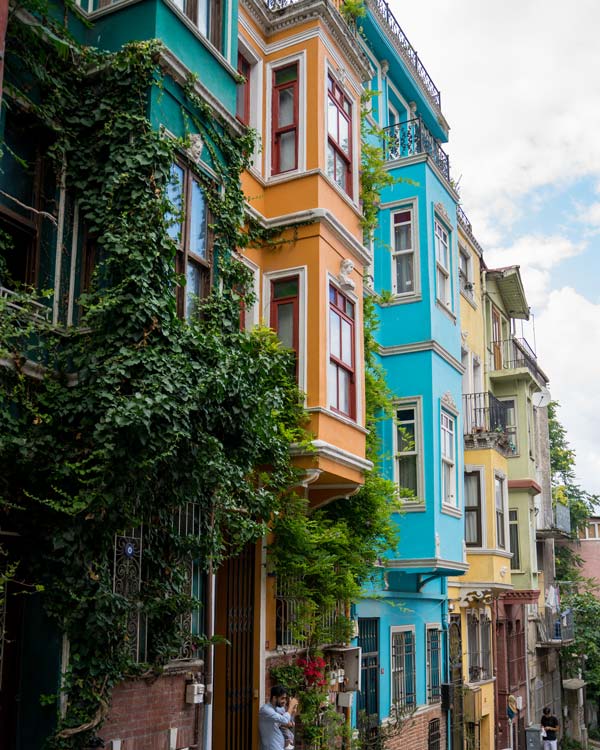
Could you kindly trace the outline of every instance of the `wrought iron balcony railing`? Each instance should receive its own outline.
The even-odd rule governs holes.
[[[402,123],[398,123],[384,129],[384,148],[385,158],[390,161],[420,154],[428,154],[441,172],[447,181],[450,182],[450,171],[449,158],[442,148],[439,141],[430,133],[419,116]]]
[[[563,612],[553,612],[546,608],[544,612],[540,612],[537,623],[538,637],[538,643],[545,645],[554,645],[559,646],[574,639],[574,620],[572,610],[566,610]]]
[[[463,394],[463,431],[465,435],[494,432],[507,434],[507,406],[488,392],[479,393]]]
[[[459,204],[457,207],[457,218],[459,222],[466,231],[470,234],[472,234],[472,226],[466,214]]]
[[[554,522],[554,528],[568,534],[571,532],[571,525],[570,510],[568,506],[556,501],[556,504],[553,510]]]
[[[413,69],[430,97],[439,109],[441,106],[441,95],[439,90],[435,85],[420,59],[417,53],[409,41],[391,10],[386,0],[369,0],[369,5],[387,26],[396,40],[397,46],[404,59]]]
[[[510,370],[523,368],[527,368],[536,380],[541,381],[545,384],[546,380],[537,364],[537,356],[527,341],[523,338],[512,337],[512,338],[500,341],[492,342],[489,352],[490,356],[489,370]]]

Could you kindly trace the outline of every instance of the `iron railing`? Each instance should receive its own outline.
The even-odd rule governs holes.
[[[571,533],[571,525],[570,510],[569,506],[563,504],[557,501],[553,511],[554,528],[567,533]]]
[[[507,429],[508,410],[506,404],[500,401],[489,392],[463,394],[463,433],[467,435],[477,433],[493,432],[506,433]]]
[[[537,364],[537,356],[525,338],[521,338],[513,337],[512,338],[494,342],[489,349],[490,361],[490,370],[512,369],[527,368],[536,380],[545,383],[545,379]]]
[[[397,48],[405,61],[414,70],[429,96],[439,109],[441,106],[441,95],[439,89],[436,87],[414,48],[409,41],[391,10],[386,0],[369,0],[368,4],[377,14],[380,18],[387,26],[393,35]]]
[[[448,182],[450,182],[450,169],[449,158],[442,148],[440,143],[429,131],[419,116],[404,122],[395,124],[384,129],[383,143],[386,160],[391,161],[419,154],[428,154]]]
[[[466,231],[470,234],[472,234],[472,226],[466,214],[460,205],[457,205],[457,218],[459,222]]]
[[[557,645],[574,640],[574,622],[572,610],[566,610],[563,612],[553,612],[549,609],[545,609],[544,614],[540,613],[537,621],[538,643],[543,644],[553,644]]]
[[[0,285],[0,298],[7,300],[6,305],[9,309],[25,311],[31,317],[49,321],[51,317],[51,309],[47,306],[41,303],[22,297],[17,292]]]
[[[278,577],[276,596],[276,639],[278,647],[286,648],[290,647],[305,648],[308,644],[310,633],[300,625],[305,611],[305,601],[294,593],[294,580],[284,580]],[[340,621],[344,614],[344,606],[342,601],[316,614],[312,625],[322,645],[335,643],[339,641],[339,627]]]

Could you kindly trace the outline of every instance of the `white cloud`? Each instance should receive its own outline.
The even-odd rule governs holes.
[[[600,443],[598,439],[598,425],[600,421],[600,401],[597,397],[597,385],[600,381],[600,305],[594,304],[569,287],[551,291],[545,308],[536,320],[537,353],[541,364],[551,381],[550,386],[553,397],[561,403],[559,418],[567,430],[568,440],[576,450],[578,478],[584,488],[591,492],[600,493]]]
[[[509,230],[517,217],[532,210],[526,195],[540,186],[559,183],[565,186],[586,175],[600,180],[600,150],[597,146],[597,135],[600,130],[600,88],[592,84],[594,72],[600,69],[600,47],[597,30],[600,25],[600,4],[595,0],[579,0],[566,10],[563,0],[509,0],[503,4],[475,0],[430,0],[425,13],[422,4],[392,1],[392,9],[442,93],[442,107],[451,127],[449,148],[455,178],[462,174],[461,191],[468,216],[483,214]],[[487,235],[488,223],[473,224],[479,240],[486,244],[495,239]]]
[[[579,206],[579,209],[577,213],[577,219],[583,223],[591,226],[600,228],[600,202],[596,202],[585,206]]]
[[[546,305],[550,288],[551,275],[550,271],[562,261],[578,254],[583,251],[584,245],[575,243],[565,237],[558,235],[547,236],[530,234],[519,237],[509,247],[493,247],[485,252],[485,259],[488,267],[501,267],[509,265],[519,265],[529,305],[539,309]]]

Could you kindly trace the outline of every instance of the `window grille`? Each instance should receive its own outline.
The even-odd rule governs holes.
[[[440,719],[434,719],[428,722],[428,741],[427,750],[441,750],[441,738]]]
[[[127,642],[132,659],[136,661],[145,661],[147,652],[146,635],[146,619],[141,613],[138,606],[141,590],[142,544],[142,537],[143,529],[141,524],[138,528],[125,531],[122,535],[115,535],[114,552],[113,583],[113,592],[130,601],[131,605],[128,612],[125,624]]]
[[[303,621],[302,610],[304,602],[301,598],[294,595],[294,585],[298,582],[294,579],[281,577],[277,579],[276,598],[276,641],[278,647],[289,647],[304,648],[308,645],[307,634],[298,629],[298,623]],[[336,632],[339,619],[344,612],[343,602],[339,601],[325,609],[315,617],[314,627],[322,644],[334,643],[339,640]]]
[[[416,706],[416,684],[415,661],[415,636],[412,630],[392,632],[392,696],[394,708],[397,712],[402,713]]]
[[[182,644],[178,658],[183,659],[199,658],[199,654],[194,644],[192,636],[200,635],[204,630],[204,609],[200,604],[181,616],[180,621],[182,636]],[[174,530],[181,536],[189,536],[200,537],[202,528],[202,518],[199,504],[189,502],[183,507],[177,509],[174,514],[173,521]],[[186,568],[186,593],[192,598],[200,602],[204,601],[205,583],[205,577],[198,560],[189,559]]]
[[[467,612],[468,661],[469,669],[469,682],[476,682],[491,678],[491,621],[485,612],[477,610]]]
[[[429,703],[435,703],[441,701],[441,644],[440,631],[436,628],[429,628],[427,631],[427,697]]]

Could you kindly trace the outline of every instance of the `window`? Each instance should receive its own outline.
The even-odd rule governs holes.
[[[514,398],[506,399],[498,399],[506,406],[506,432],[509,437],[510,442],[514,449],[514,454],[518,453],[518,439],[517,426],[516,403]]]
[[[251,64],[241,53],[238,53],[238,63],[237,67],[238,73],[246,79],[243,83],[238,83],[237,89],[236,110],[236,116],[244,125],[249,125],[250,121],[250,86]]]
[[[169,187],[169,198],[180,214],[169,230],[170,235],[179,244],[176,265],[178,273],[185,277],[185,288],[178,288],[177,301],[177,309],[180,316],[190,320],[196,314],[198,299],[206,297],[210,293],[211,279],[212,252],[208,226],[209,222],[208,209],[203,189],[197,176],[183,165],[177,163],[172,166],[172,178]]]
[[[468,652],[469,682],[476,682],[492,678],[491,661],[491,622],[485,611],[481,609],[467,610],[467,630]]]
[[[328,385],[330,407],[336,411],[353,418],[355,414],[355,348],[354,343],[355,305],[334,286],[330,284],[329,295],[329,349],[330,355]]]
[[[441,740],[440,719],[434,719],[428,722],[428,739],[427,750],[441,750]]]
[[[510,550],[513,556],[511,560],[511,569],[518,570],[520,569],[520,554],[519,545],[518,522],[518,510],[509,510],[509,536]]]
[[[465,545],[473,547],[481,547],[483,543],[482,540],[482,518],[481,495],[481,476],[479,471],[465,472],[464,477],[464,503],[465,525]]]
[[[451,290],[450,267],[450,247],[449,234],[445,227],[435,218],[434,225],[435,241],[437,276],[437,297],[439,301],[447,307],[451,307]]]
[[[400,496],[411,499],[417,499],[419,492],[419,470],[420,472],[418,445],[419,437],[417,433],[418,428],[416,404],[403,404],[396,412],[396,455],[398,479],[398,484],[400,491]]]
[[[415,635],[412,629],[392,630],[391,658],[392,698],[393,709],[400,714],[415,707],[416,703],[415,645]]]
[[[185,14],[203,36],[209,40],[217,49],[221,50],[222,46],[222,9],[220,0],[172,0],[177,8]]]
[[[272,174],[283,173],[297,169],[298,163],[298,100],[299,96],[298,81],[298,64],[294,63],[273,71],[272,111]]]
[[[442,464],[442,502],[446,505],[457,506],[456,496],[455,465],[455,418],[442,411],[441,418],[441,442]]]
[[[293,376],[297,379],[298,369],[299,335],[299,277],[296,275],[271,281],[271,303],[270,316],[271,326],[276,332],[283,345],[294,352],[293,365]]]
[[[495,478],[495,497],[496,519],[496,525],[497,547],[504,549],[506,545],[505,534],[505,520],[504,497],[504,479],[497,476]]]
[[[352,160],[351,156],[352,140],[351,136],[352,126],[352,106],[350,101],[345,95],[341,87],[329,75],[328,80],[327,126],[328,132],[327,161],[327,174],[337,185],[349,195],[352,196]]]
[[[415,293],[415,258],[413,232],[412,210],[408,208],[392,214],[393,232],[393,251],[392,255],[393,269],[393,292],[398,295]]]
[[[426,632],[427,638],[427,697],[428,703],[438,703],[441,699],[441,630],[437,627],[428,627]]]
[[[472,263],[469,251],[465,248],[459,245],[459,275],[460,289],[468,298],[472,299],[474,295],[474,287],[472,275]]]

